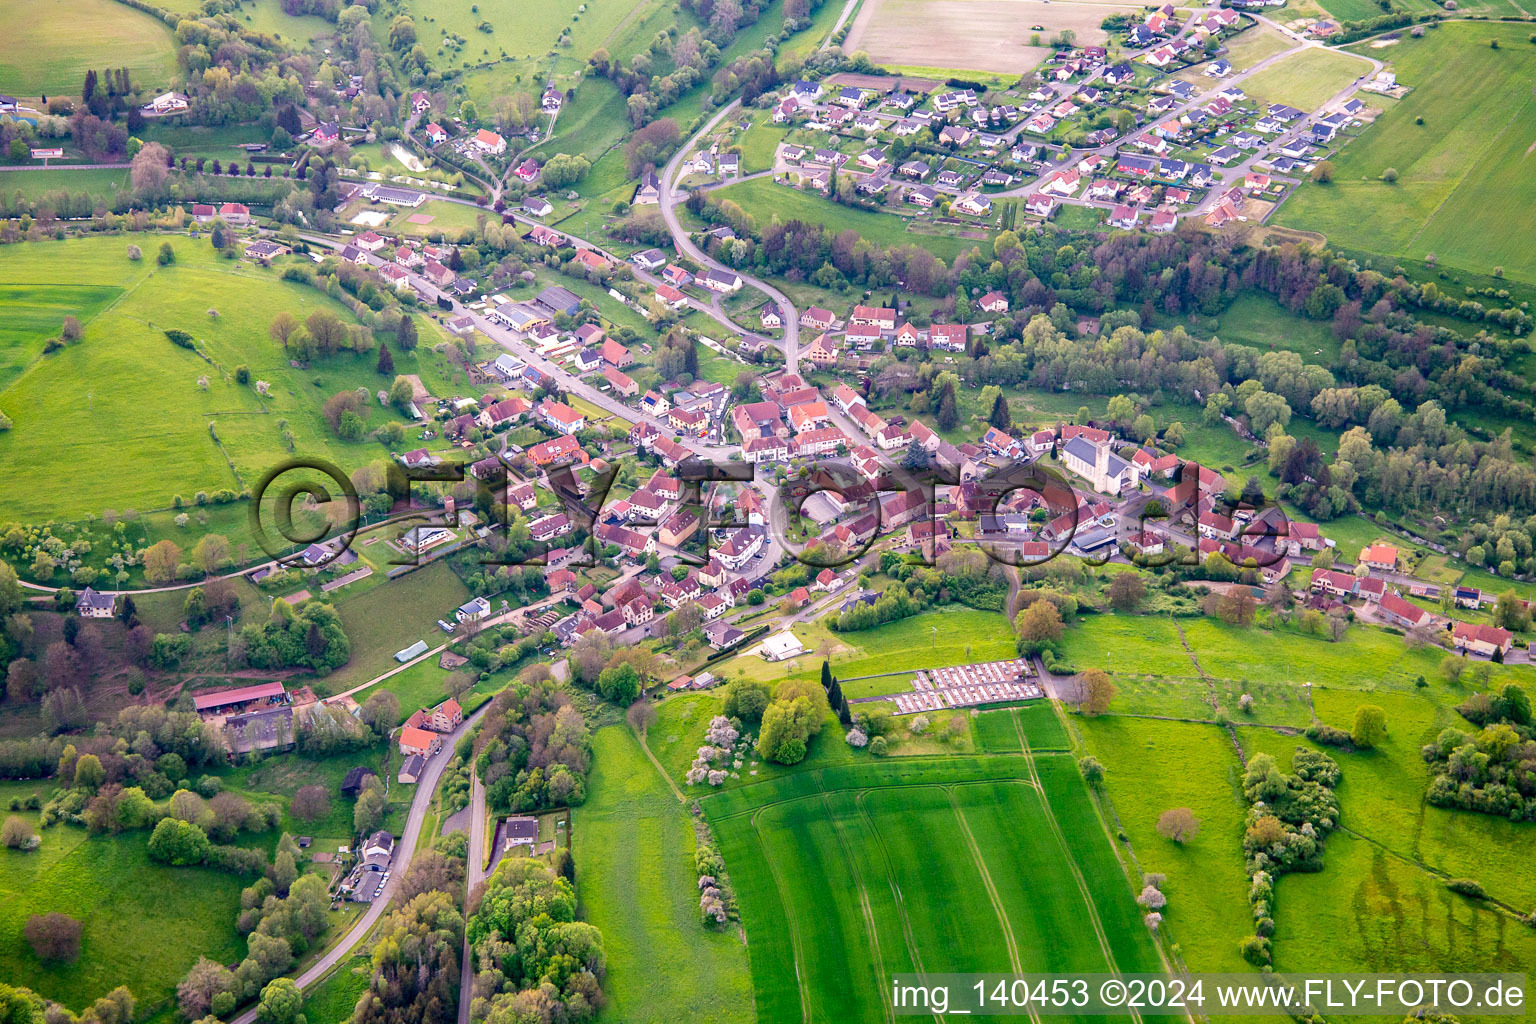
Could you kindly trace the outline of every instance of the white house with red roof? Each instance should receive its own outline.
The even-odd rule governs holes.
[[[478,129],[472,140],[474,146],[483,152],[493,155],[500,155],[506,151],[506,140],[498,133],[484,129]]]
[[[538,419],[553,429],[565,435],[573,435],[584,429],[586,425],[585,417],[580,413],[566,404],[551,400],[546,400],[539,405],[536,414]]]

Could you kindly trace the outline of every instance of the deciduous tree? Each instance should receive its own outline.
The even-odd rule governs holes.
[[[1164,837],[1180,844],[1186,843],[1197,834],[1200,822],[1189,807],[1180,807],[1166,810],[1159,816],[1156,826],[1158,833]]]

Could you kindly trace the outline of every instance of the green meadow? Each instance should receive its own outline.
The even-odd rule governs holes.
[[[906,230],[906,218],[843,206],[828,199],[776,183],[767,177],[730,185],[717,191],[714,196],[736,202],[763,227],[774,217],[786,222],[795,219],[824,225],[833,232],[854,231],[872,243],[887,246],[916,245],[927,249],[942,259],[948,260],[975,247],[989,248],[985,240],[967,239],[945,234],[929,234]]]
[[[1300,51],[1255,74],[1243,83],[1243,89],[1251,97],[1263,103],[1286,103],[1308,112],[1325,102],[1360,76],[1370,71],[1370,66],[1364,61],[1348,54],[1323,48],[1309,48]]]
[[[1399,257],[1418,260],[1433,252],[1442,267],[1485,273],[1502,266],[1510,280],[1536,284],[1536,254],[1527,242],[1536,226],[1529,147],[1536,134],[1536,108],[1529,85],[1536,68],[1536,46],[1530,45],[1528,26],[1448,21],[1416,39],[1406,35],[1388,48],[1358,48],[1376,59],[1390,61],[1400,83],[1412,89],[1335,157],[1335,181],[1328,185],[1305,184],[1276,213],[1277,224],[1324,232],[1330,243],[1391,261]],[[1395,184],[1379,180],[1388,167],[1399,172]]]
[[[701,925],[694,862],[695,839],[692,819],[624,725],[601,728],[593,737],[594,755],[586,802],[573,813],[573,846],[583,918],[601,930],[609,959],[604,989],[610,1001],[604,1017],[633,1024],[661,1023],[687,1018],[732,1024],[750,1024],[755,1020],[746,946],[734,928],[716,932]],[[657,969],[660,964],[678,965],[678,969]]]
[[[1118,970],[1160,970],[1159,955],[1132,899],[1129,884],[1073,763],[1059,754],[1038,757],[998,755],[856,763],[736,789],[702,801],[727,861],[742,909],[760,1020],[872,1021],[888,1019],[890,976],[901,972]]]
[[[1163,890],[1170,900],[1164,910],[1169,939],[1180,944],[1186,964],[1196,971],[1241,971],[1247,969],[1236,945],[1252,929],[1246,902],[1248,881],[1243,869],[1241,846],[1245,810],[1237,783],[1240,770],[1236,752],[1223,730],[1213,726],[1109,716],[1073,719],[1083,736],[1083,752],[1096,756],[1106,767],[1104,790],[1143,870],[1167,875]],[[1156,834],[1156,820],[1165,809],[1191,807],[1201,824],[1194,840],[1182,846]]]
[[[296,369],[266,332],[268,323],[282,309],[301,319],[323,309],[353,323],[350,312],[317,290],[280,279],[279,271],[219,258],[206,240],[155,235],[128,235],[7,246],[0,254],[0,322],[0,406],[15,424],[0,436],[0,460],[30,485],[0,492],[0,518],[76,517],[110,508],[164,509],[178,493],[189,500],[196,491],[244,490],[290,452],[282,437],[284,423],[292,431],[295,455],[326,458],[348,470],[389,455],[377,442],[338,440],[320,415],[324,401],[339,390],[387,388],[389,381],[374,371],[375,354],[342,353]],[[397,373],[419,373],[429,388],[446,392],[452,371],[431,346],[436,330],[425,320],[423,344],[415,353],[394,352]],[[65,314],[77,316],[84,328],[82,339],[50,355],[41,354],[45,340],[57,334]],[[193,333],[199,352],[177,347],[162,333],[169,327]],[[167,239],[176,253],[176,263],[160,267],[154,255]],[[369,429],[399,417],[392,409],[373,408]],[[237,366],[248,366],[253,383],[241,386],[234,378]],[[132,262],[125,253],[129,244],[139,244],[145,259]],[[269,382],[269,397],[256,394],[255,381]],[[70,281],[60,282],[57,267],[68,264]]]
[[[150,1015],[174,996],[175,985],[201,954],[223,963],[235,963],[244,953],[244,942],[235,930],[240,891],[248,881],[237,875],[201,868],[174,868],[152,862],[147,855],[147,831],[95,836],[76,826],[58,825],[43,831],[41,848],[29,853],[0,848],[0,901],[8,911],[0,917],[0,977],[78,1010],[119,985],[127,985]],[[84,922],[81,958],[67,965],[46,965],[35,957],[22,932],[31,915],[62,912]],[[36,813],[24,814],[36,828]]]
[[[158,92],[168,87],[175,72],[175,40],[170,28],[152,15],[109,0],[10,0],[6,6],[6,31],[0,35],[0,79],[8,92],[19,97],[78,93],[87,70],[128,66],[134,86]]]

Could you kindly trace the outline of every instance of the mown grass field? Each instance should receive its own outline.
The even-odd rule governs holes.
[[[290,452],[282,440],[282,421],[292,429],[295,455],[328,458],[348,470],[388,455],[377,442],[338,440],[319,414],[324,401],[340,389],[387,387],[388,381],[374,372],[375,355],[342,353],[295,370],[265,329],[276,312],[285,309],[301,319],[318,310],[329,310],[350,323],[351,313],[318,291],[280,279],[279,272],[219,258],[205,239],[170,238],[177,262],[160,267],[154,259],[163,235],[92,238],[7,246],[0,256],[0,313],[0,404],[15,426],[0,436],[0,460],[29,485],[0,490],[0,517],[31,519],[78,516],[111,508],[164,509],[175,494],[245,488]],[[447,357],[431,352],[431,325],[415,353],[395,352],[396,373],[418,372],[432,389],[449,390]],[[67,312],[84,324],[82,339],[51,355],[40,355],[45,340],[57,333]],[[171,344],[162,331],[174,327],[191,332],[206,357]],[[272,386],[266,400],[233,378],[241,365]],[[379,407],[368,416],[370,430],[399,415]],[[139,244],[146,258],[133,262],[125,255],[128,244]],[[67,282],[59,278],[62,265],[70,266]]]
[[[19,193],[27,201],[36,201],[61,192],[77,195],[85,193],[105,203],[112,200],[115,193],[128,188],[128,168],[95,168],[73,169],[58,167],[44,169],[40,167],[7,172],[0,176],[0,186],[8,199]]]
[[[1244,808],[1238,786],[1239,761],[1224,731],[1214,726],[1145,720],[1113,716],[1073,719],[1083,736],[1085,752],[1094,755],[1106,768],[1104,789],[1144,871],[1164,873],[1169,904],[1164,910],[1170,940],[1180,943],[1187,966],[1196,971],[1241,971],[1247,969],[1237,951],[1237,942],[1252,930],[1246,903],[1247,882],[1241,855]],[[1161,812],[1177,807],[1190,807],[1202,824],[1194,839],[1182,846],[1163,838],[1154,829]]]
[[[350,641],[352,655],[348,663],[321,681],[318,691],[334,695],[398,666],[393,654],[420,639],[435,647],[448,638],[434,624],[472,596],[445,562],[436,562],[352,598],[335,601]],[[366,698],[366,693],[359,695],[359,703]]]
[[[238,876],[201,868],[173,868],[151,862],[147,853],[148,831],[91,836],[81,827],[59,825],[43,831],[41,849],[28,853],[0,848],[0,902],[7,910],[0,918],[0,976],[77,1010],[119,985],[128,985],[138,1000],[141,1013],[149,1016],[173,997],[175,985],[201,954],[223,963],[235,963],[244,953],[245,944],[235,929],[240,891],[248,881]],[[31,915],[60,911],[84,922],[81,957],[70,965],[49,966],[36,959],[22,932]],[[36,813],[22,815],[36,827]]]
[[[1027,762],[1021,755],[858,763],[742,788],[702,801],[727,859],[742,907],[760,1020],[885,1020],[890,974],[907,971],[1104,971],[1112,962],[1124,971],[1158,970],[1158,957],[1074,764],[1063,756],[1038,757],[1043,793],[1031,780]]]
[[[170,28],[153,16],[109,0],[13,0],[6,5],[6,31],[0,35],[0,79],[8,93],[21,97],[79,93],[87,69],[128,66],[134,87],[159,92],[168,86],[176,69],[174,56],[175,40]]]
[[[907,231],[903,218],[843,206],[830,200],[775,183],[771,179],[763,178],[738,183],[716,191],[714,196],[736,202],[748,213],[757,218],[759,226],[765,226],[773,216],[785,222],[793,219],[822,224],[834,232],[853,230],[872,243],[884,245],[918,245],[947,260],[978,246],[986,248],[985,242],[948,235],[927,234]]]
[[[1309,112],[1338,92],[1359,76],[1368,72],[1370,67],[1365,61],[1336,51],[1318,48],[1310,48],[1296,53],[1257,73],[1243,83],[1243,89],[1252,98],[1268,103],[1285,103]]]
[[[1528,40],[1528,26],[1450,22],[1428,31],[1422,38],[1405,37],[1390,47],[1360,51],[1391,63],[1401,83],[1413,89],[1335,157],[1336,179],[1331,185],[1306,184],[1276,213],[1276,224],[1324,232],[1330,242],[1391,261],[1399,256],[1419,260],[1434,252],[1441,268],[1460,268],[1484,274],[1501,265],[1509,279],[1536,284],[1536,253],[1527,242],[1536,223],[1528,150],[1536,133],[1536,112],[1529,84],[1536,69],[1536,48]],[[1400,173],[1395,185],[1380,181],[1381,173],[1391,167]]]
[[[586,802],[573,813],[573,845],[582,915],[602,932],[609,962],[604,988],[610,1001],[603,1018],[634,1024],[694,1019],[744,1024],[755,1021],[746,947],[734,930],[710,931],[700,923],[694,862],[695,836],[691,817],[650,762],[627,727],[618,724],[599,730],[594,737],[594,754]],[[665,969],[661,965],[686,965],[686,969]]]
[[[1332,16],[1341,21],[1356,21],[1365,20],[1378,16],[1382,10],[1369,0],[1318,0],[1319,4]]]
[[[1237,72],[1246,70],[1264,59],[1285,51],[1293,44],[1282,34],[1264,25],[1258,25],[1243,32],[1228,42],[1228,51],[1224,56]]]

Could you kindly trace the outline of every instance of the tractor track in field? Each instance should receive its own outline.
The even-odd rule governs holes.
[[[790,903],[781,898],[781,903],[789,929],[789,937],[804,1024],[811,1024],[810,997],[804,964],[804,956],[801,946],[799,929]],[[750,819],[759,854],[768,866],[776,888],[781,892],[788,890],[774,858],[769,857],[763,841],[758,819],[765,809],[774,805],[767,805],[753,813]]]
[[[900,887],[897,883],[893,863],[886,845],[864,803],[870,789],[856,790],[854,804],[871,837],[884,865],[887,881],[892,893],[894,905],[901,923],[904,942],[916,973],[923,974],[924,970]],[[936,1014],[935,1021],[942,1021],[941,1017]]]
[[[823,791],[821,795],[823,807],[842,851],[855,885],[861,913],[864,919],[872,958],[872,968],[878,977],[882,972],[883,960],[878,933],[866,884],[851,847],[843,832],[838,816],[834,813],[828,792]],[[880,990],[887,1020],[894,1022],[895,1017],[889,990],[881,983]]]
[[[1001,927],[1011,966],[1015,975],[1024,975],[1024,970],[1018,944],[1005,908],[977,842],[951,787],[945,785],[944,790],[992,906]],[[1031,1001],[1028,1007],[1028,1015],[1033,1024],[1040,1024],[1039,1012]]]
[[[1066,841],[1064,833],[1046,796],[1027,743],[1020,732],[1025,744],[1025,759],[1030,776],[1042,794],[1042,804],[1047,822],[1059,845],[1063,860],[1069,868],[1077,884],[1087,910],[1088,917],[1110,972],[1117,976],[1121,973],[1114,957],[1107,934],[1084,876]],[[1136,1024],[1143,1024],[1141,1012],[1132,1006],[1129,1011]]]

